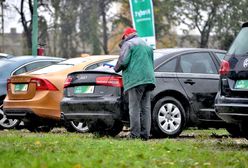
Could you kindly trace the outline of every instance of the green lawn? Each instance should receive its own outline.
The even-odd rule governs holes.
[[[25,167],[30,168],[34,167],[43,168],[51,167],[60,168],[64,167],[79,168],[100,168],[104,167],[109,168],[116,167],[121,168],[132,167],[136,168],[143,167],[149,167],[153,168],[160,167],[193,167],[197,168],[206,167],[238,167],[243,168],[248,167],[248,141],[244,139],[231,139],[224,130],[186,130],[179,138],[169,139],[153,139],[148,141],[134,140],[128,140],[119,137],[113,138],[103,137],[99,138],[90,134],[84,134],[68,133],[64,131],[60,131],[49,133],[30,133],[27,131],[0,131],[0,167],[4,168],[13,167],[20,168]]]

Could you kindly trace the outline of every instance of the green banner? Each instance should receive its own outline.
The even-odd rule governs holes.
[[[131,9],[132,19],[134,28],[137,30],[138,34],[142,39],[146,41],[148,45],[149,45],[155,49],[156,48],[155,29],[154,22],[154,18],[153,5],[152,0],[129,0]]]

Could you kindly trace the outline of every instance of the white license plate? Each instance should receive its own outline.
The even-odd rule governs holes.
[[[78,86],[74,87],[74,94],[90,94],[94,92],[94,86]]]
[[[236,89],[248,89],[248,80],[237,80],[234,87]]]
[[[14,89],[15,92],[23,92],[27,91],[28,88],[28,84],[15,84]]]

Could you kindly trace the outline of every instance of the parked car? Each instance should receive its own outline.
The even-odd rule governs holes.
[[[4,58],[0,59],[0,108],[0,129],[7,128],[13,128],[19,124],[20,122],[19,120],[7,119],[3,112],[3,101],[6,95],[7,90],[6,92],[7,80],[8,78],[13,75],[17,75],[23,73],[37,69],[57,63],[65,59],[61,58],[51,57],[44,56],[40,57],[41,56],[15,56],[17,57],[9,56],[5,56]]]
[[[78,70],[82,70],[95,68],[101,65],[105,62],[118,58],[117,56],[112,56],[93,56],[74,58],[63,61],[55,65],[52,65],[42,69],[21,75],[11,77],[8,83],[8,93],[4,101],[4,112],[8,118],[19,119],[23,120],[28,130],[35,132],[43,131],[45,132],[50,131],[55,125],[59,123],[61,117],[60,102],[63,96],[63,90],[64,82],[68,74],[74,71]],[[84,132],[88,130],[87,124],[86,126],[84,122],[70,122],[65,124],[66,129],[69,131],[73,131]]]
[[[4,53],[0,53],[0,59],[3,58],[13,57],[13,55],[8,54]]]
[[[219,75],[218,72],[220,61],[225,56],[225,51],[212,49],[190,49],[182,48],[180,49],[160,49],[154,51],[154,62],[156,82],[156,87],[151,96],[152,106],[152,135],[158,137],[174,137],[179,135],[186,126],[211,127],[226,127],[225,123],[214,113],[214,101],[218,88]],[[66,120],[74,120],[76,121],[87,120],[88,125],[91,132],[97,132],[103,134],[116,135],[121,131],[122,125],[128,123],[129,119],[127,101],[127,96],[123,94],[122,79],[121,74],[117,74],[110,67],[107,73],[106,67],[102,67],[103,70],[99,69],[87,71],[75,72],[69,74],[65,83],[64,93],[64,97],[61,102],[61,108],[63,112],[62,118]]]
[[[230,129],[236,134],[248,138],[248,37],[248,22],[243,24],[242,28],[238,35],[234,41],[221,64],[220,73],[220,79],[219,90],[215,102],[215,107],[217,115],[228,123],[232,123],[234,125]]]

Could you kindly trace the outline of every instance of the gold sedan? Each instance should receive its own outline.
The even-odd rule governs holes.
[[[41,131],[47,132],[50,131],[53,127],[59,123],[61,115],[60,106],[60,102],[63,96],[63,90],[64,82],[68,74],[75,71],[93,69],[105,63],[119,57],[114,55],[113,56],[110,55],[106,56],[90,56],[82,58],[73,58],[45,68],[32,72],[21,75],[13,76],[8,80],[7,89],[7,95],[5,99],[3,104],[3,108],[4,112],[8,118],[17,119],[23,120],[28,130],[36,132]],[[86,123],[80,123],[70,122],[65,124],[68,131],[73,131],[84,132],[88,131]]]

